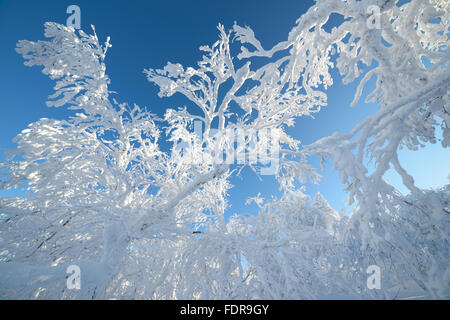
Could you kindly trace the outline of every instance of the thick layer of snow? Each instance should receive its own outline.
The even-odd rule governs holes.
[[[422,142],[436,143],[435,127],[440,126],[443,132],[442,147],[450,146],[448,47],[449,3],[444,0],[413,0],[400,6],[396,0],[320,0],[299,19],[287,38],[266,51],[251,29],[236,24],[229,32],[219,24],[219,40],[212,45],[200,47],[205,54],[196,68],[169,63],[162,69],[146,69],[148,80],[160,88],[160,97],[182,93],[198,110],[168,109],[163,122],[145,109],[117,102],[109,97],[109,82],[104,61],[110,41],[101,46],[96,34],[89,35],[56,23],[45,23],[46,41],[19,41],[16,51],[24,57],[28,66],[43,66],[43,73],[56,81],[55,92],[49,97],[48,106],[78,109],[77,115],[67,120],[43,119],[31,124],[16,137],[18,148],[0,168],[6,173],[0,181],[1,188],[24,187],[31,191],[26,199],[0,199],[0,298],[102,299],[107,298],[199,299],[280,299],[371,298],[400,299],[449,298],[450,186],[435,190],[420,190],[398,160],[398,148],[420,149]],[[280,145],[276,175],[284,196],[268,201],[254,197],[261,210],[258,216],[235,215],[227,225],[224,218],[231,175],[238,174],[223,163],[215,163],[211,151],[234,145],[225,133],[229,130],[257,131],[267,129]],[[359,82],[354,101],[358,100],[367,81],[375,76],[376,87],[369,97],[380,104],[380,110],[357,125],[350,133],[336,133],[304,147],[284,131],[297,118],[319,112],[327,103],[326,89],[334,83],[330,72],[335,66],[346,83]],[[335,212],[320,194],[310,200],[294,182],[320,181],[309,159],[314,156],[331,159],[346,187],[355,211],[348,217]],[[382,177],[391,166],[411,193],[403,196]],[[81,271],[81,290],[66,288],[67,266],[78,265]],[[374,265],[381,269],[381,289],[369,289],[367,267]],[[267,140],[244,140],[237,152],[265,149]],[[174,147],[167,153],[159,149],[160,130],[166,130]],[[333,13],[342,15],[346,20],[328,32],[323,27]],[[369,24],[368,6],[378,6],[380,29]],[[194,120],[203,123],[203,141],[192,129]],[[243,45],[236,56],[230,49],[232,39]],[[371,158],[375,168],[369,172],[366,160]],[[274,155],[263,156],[262,162],[275,160]],[[258,164],[249,166],[259,173]],[[257,58],[259,67],[251,65]],[[362,65],[369,67],[364,75]]]

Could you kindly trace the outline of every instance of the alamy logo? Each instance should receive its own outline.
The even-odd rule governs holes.
[[[369,290],[376,289],[381,289],[381,271],[379,266],[375,265],[372,265],[367,268],[366,272],[367,274],[371,274],[367,279],[367,287]]]
[[[237,128],[229,128],[222,131],[215,129],[210,129],[208,133],[203,132],[203,125],[201,121],[195,120],[193,123],[195,136],[176,142],[175,146],[176,154],[183,154],[184,157],[190,157],[189,161],[193,163],[230,164],[236,163],[240,164],[257,165],[260,175],[271,175],[276,174],[279,164],[279,155],[280,151],[279,132],[275,129],[265,129],[261,130]],[[202,151],[200,152],[189,152],[194,149]],[[205,148],[206,144],[209,147]]]
[[[66,23],[66,24],[68,27],[72,27],[75,29],[80,29],[81,27],[81,11],[79,6],[75,5],[70,5],[69,7],[68,5],[66,12],[68,14],[72,14],[67,18]]]
[[[71,265],[67,267],[66,273],[71,275],[67,277],[66,285],[69,290],[77,289],[75,290],[80,290],[81,286],[81,271],[79,266],[75,265]]]
[[[368,17],[366,21],[366,24],[369,29],[381,29],[381,12],[380,7],[379,7],[375,5],[372,5],[367,8],[366,12]]]

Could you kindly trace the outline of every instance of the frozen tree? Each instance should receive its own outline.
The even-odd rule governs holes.
[[[19,41],[16,51],[24,57],[28,66],[43,66],[43,72],[57,83],[47,105],[77,110],[66,120],[43,119],[31,124],[16,137],[18,147],[2,165],[1,187],[29,189],[26,198],[0,198],[0,272],[0,297],[101,299],[108,298],[199,299],[312,299],[333,297],[394,299],[405,292],[419,291],[436,298],[449,294],[449,186],[433,191],[420,190],[398,160],[398,150],[405,147],[415,151],[426,142],[437,143],[436,126],[442,127],[442,147],[450,146],[448,92],[450,80],[448,70],[448,2],[441,0],[413,0],[403,5],[393,0],[320,0],[299,18],[287,39],[266,50],[249,27],[235,26],[229,31],[219,24],[219,41],[200,48],[205,54],[196,68],[169,63],[162,69],[145,69],[148,80],[159,87],[161,98],[180,93],[193,103],[189,108],[168,109],[162,119],[137,106],[120,103],[111,98],[104,60],[110,43],[100,44],[95,32],[91,35],[54,23],[45,23],[46,41]],[[354,103],[358,101],[367,82],[374,77],[377,85],[367,99],[380,103],[379,111],[358,124],[350,133],[336,133],[305,146],[284,132],[298,117],[311,115],[327,105],[326,89],[334,84],[330,70],[336,67],[345,83],[358,82]],[[261,209],[257,216],[234,215],[226,224],[227,191],[232,187],[228,179],[247,164],[259,175],[270,161],[279,164],[274,171],[283,195],[268,202],[258,196],[252,199]],[[319,182],[319,175],[308,159],[318,157],[331,160],[346,187],[355,212],[348,216],[334,211],[321,194],[309,198],[296,183]],[[371,290],[366,286],[367,266],[378,265],[383,275],[382,290]],[[390,167],[399,173],[410,194],[405,197],[382,177]],[[67,266],[78,265],[81,271],[81,290],[69,290],[66,286]],[[258,163],[248,162],[234,168],[224,159],[222,150],[232,150],[233,160],[257,157]],[[173,146],[169,152],[159,150],[160,131],[165,129]],[[326,25],[333,15],[340,15],[344,21],[327,31]],[[278,143],[277,152],[266,152],[270,141]],[[234,55],[232,41],[242,44],[238,54]],[[367,161],[373,161],[375,168],[368,170]],[[265,133],[254,139],[254,132]]]

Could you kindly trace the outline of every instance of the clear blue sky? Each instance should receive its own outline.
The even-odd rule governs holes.
[[[216,27],[219,22],[230,28],[236,20],[241,25],[250,25],[266,48],[286,38],[296,19],[312,5],[314,1],[304,0],[235,0],[217,1],[211,0],[173,1],[40,1],[0,0],[0,159],[4,159],[3,151],[14,148],[13,138],[30,123],[42,118],[65,118],[70,113],[63,108],[46,108],[45,103],[54,83],[40,73],[40,69],[24,67],[22,58],[14,51],[16,42],[21,39],[34,40],[43,39],[43,24],[47,21],[65,23],[67,17],[66,8],[73,3],[81,8],[81,28],[90,32],[90,25],[94,23],[98,35],[102,42],[109,34],[113,46],[108,52],[107,71],[112,81],[110,89],[117,92],[116,100],[150,107],[153,112],[162,115],[168,107],[189,106],[189,102],[179,95],[163,99],[157,97],[157,88],[146,80],[142,70],[150,67],[161,68],[168,62],[178,62],[186,66],[195,66],[202,54],[198,49],[201,45],[215,43],[218,35]],[[359,121],[377,110],[377,105],[360,103],[356,108],[350,108],[355,85],[343,86],[338,77],[334,86],[329,91],[329,106],[323,109],[314,119],[306,118],[299,119],[295,127],[288,130],[291,134],[306,144],[336,131],[347,132]],[[424,188],[441,186],[448,181],[447,175],[450,171],[450,151],[442,149],[440,145],[434,145],[413,154],[407,150],[399,155],[406,168],[414,174],[418,186]],[[230,193],[231,205],[227,214],[257,212],[255,205],[245,207],[245,200],[259,192],[266,198],[278,193],[276,181],[272,176],[265,176],[261,182],[250,170],[244,170],[242,178],[233,178],[234,189]],[[336,173],[329,168],[320,174],[324,177],[320,186],[307,185],[307,192],[314,195],[319,189],[336,209],[344,208],[346,195]],[[395,174],[388,174],[388,179],[397,186],[401,182]],[[15,192],[0,191],[0,196],[11,195]]]

